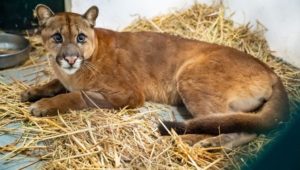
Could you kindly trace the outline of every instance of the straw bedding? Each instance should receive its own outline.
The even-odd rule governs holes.
[[[29,103],[19,103],[19,93],[29,87],[25,83],[17,81],[9,86],[0,80],[0,134],[9,134],[13,135],[23,133],[21,137],[12,144],[0,147],[0,153],[6,153],[4,160],[13,160],[16,155],[23,154],[36,157],[45,162],[43,169],[88,169],[111,168],[124,168],[137,169],[141,168],[158,169],[196,169],[200,167],[204,169],[223,169],[227,167],[238,169],[245,164],[245,157],[250,155],[252,158],[262,147],[276,136],[276,131],[267,136],[261,136],[250,144],[235,149],[228,153],[222,148],[202,148],[198,146],[193,147],[183,142],[181,138],[172,132],[172,137],[161,137],[157,131],[156,124],[159,120],[158,110],[162,109],[155,104],[147,103],[142,111],[138,109],[132,110],[127,109],[117,110],[92,109],[81,111],[73,111],[68,114],[45,118],[38,118],[31,116],[28,112]],[[151,19],[140,18],[123,30],[128,31],[151,31],[164,32],[183,37],[227,45],[249,53],[267,63],[282,79],[288,91],[291,102],[291,107],[293,111],[300,99],[300,92],[299,87],[300,75],[299,70],[273,57],[263,36],[265,29],[259,23],[257,28],[253,28],[249,25],[237,25],[228,17],[224,16],[225,8],[220,4],[206,5],[196,4],[188,9],[156,17]],[[35,37],[30,37],[35,49],[32,53],[30,61],[23,68],[37,65],[38,58],[46,53],[40,44],[40,40]],[[7,128],[7,124],[21,122],[21,128]],[[31,166],[34,162],[26,166]]]

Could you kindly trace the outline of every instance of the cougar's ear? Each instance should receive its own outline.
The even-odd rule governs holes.
[[[52,16],[54,15],[54,14],[51,9],[47,6],[42,4],[38,4],[35,9],[35,13],[38,19],[39,25],[41,26],[45,24],[47,20],[48,19]]]
[[[87,10],[83,16],[84,18],[88,20],[92,27],[96,26],[95,25],[96,19],[98,15],[98,13],[99,11],[97,6],[93,6],[91,7]]]

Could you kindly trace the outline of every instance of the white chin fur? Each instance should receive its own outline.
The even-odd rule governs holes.
[[[65,68],[62,68],[65,73],[71,75],[75,73],[79,68],[73,68],[69,69]]]
[[[78,69],[79,71],[79,69],[81,65],[81,61],[82,61],[81,59],[77,59],[73,65],[72,68],[71,68],[69,63],[67,61],[63,60],[60,61],[61,67],[61,68],[65,73],[70,75],[74,74]]]

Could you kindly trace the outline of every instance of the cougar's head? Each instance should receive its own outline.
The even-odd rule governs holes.
[[[70,74],[74,74],[78,70],[79,70],[83,62],[91,57],[94,51],[96,43],[96,39],[94,29],[95,21],[98,15],[98,8],[95,6],[93,6],[86,11],[83,15],[72,13],[66,12],[54,14],[50,8],[44,5],[40,4],[37,5],[35,10],[39,23],[41,30],[41,34],[45,48],[49,51],[52,56],[55,56],[56,63],[65,73]]]

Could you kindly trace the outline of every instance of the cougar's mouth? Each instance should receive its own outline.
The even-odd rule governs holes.
[[[77,58],[75,62],[74,60],[74,63],[70,63],[64,59],[61,59],[59,62],[60,67],[61,67],[64,72],[70,75],[76,73],[79,69],[81,66],[83,60],[81,58]]]

